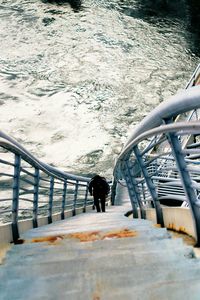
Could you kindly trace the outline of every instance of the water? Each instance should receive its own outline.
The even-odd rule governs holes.
[[[46,1],[34,0],[25,1],[19,0],[0,0],[0,42],[0,119],[1,129],[14,137],[36,156],[46,162],[79,174],[87,174],[97,172],[110,177],[112,173],[113,162],[134,125],[158,104],[184,87],[199,59],[199,37],[190,7],[187,1],[175,1],[170,5],[167,0],[164,7],[161,1],[150,1],[126,1],[85,0],[80,11],[75,12],[68,3],[57,4]]]

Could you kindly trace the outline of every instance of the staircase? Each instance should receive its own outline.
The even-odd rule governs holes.
[[[200,290],[199,280],[200,276],[200,262],[195,257],[192,247],[184,245],[181,239],[172,239],[166,229],[155,227],[150,221],[146,220],[128,218],[123,215],[131,209],[129,199],[124,199],[123,204],[113,207],[107,207],[107,213],[91,212],[35,229],[30,230],[23,235],[25,243],[21,245],[14,245],[8,253],[5,262],[0,268],[0,299],[5,300],[13,299],[17,300],[34,299],[56,299],[79,300],[142,299],[152,300],[161,299],[186,299],[199,300]],[[130,236],[123,238],[123,234]]]
[[[194,85],[200,74],[198,68],[198,77],[194,74],[189,88],[156,107],[134,130],[119,156],[114,169],[114,179],[112,185],[112,202],[115,206],[107,207],[107,213],[87,212],[92,208],[93,200],[88,194],[88,185],[90,178],[68,174],[44,163],[37,159],[12,138],[0,131],[1,174],[0,206],[0,221],[8,224],[1,226],[7,241],[19,242],[21,237],[25,243],[12,246],[0,268],[0,300],[53,300],[57,299],[78,300],[141,300],[200,300],[200,261],[196,258],[192,247],[184,245],[181,239],[173,239],[165,228],[158,228],[149,220],[126,217],[127,212],[133,211],[134,217],[144,218],[149,208],[155,208],[155,218],[157,223],[164,227],[165,221],[161,199],[166,206],[166,200],[186,201],[187,211],[191,210],[192,221],[198,246],[200,246],[200,195],[199,150],[198,139],[200,135],[200,125],[198,113],[200,112],[200,87]],[[180,217],[184,224],[178,227],[185,229],[186,219]],[[190,147],[185,147],[185,140],[190,141]],[[181,121],[185,114],[189,117],[185,122]],[[164,150],[168,144],[169,153]],[[173,122],[178,117],[180,122]],[[172,220],[174,215],[171,210]],[[193,146],[195,140],[197,145]]]

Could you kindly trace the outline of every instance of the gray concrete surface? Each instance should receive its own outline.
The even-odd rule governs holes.
[[[112,207],[107,207],[107,213],[98,213],[94,211],[32,230],[27,231],[23,236],[25,244],[13,246],[7,254],[4,264],[0,266],[0,300],[50,299],[85,300],[119,300],[138,299],[150,300],[165,299],[176,300],[180,299],[187,300],[200,300],[200,261],[194,257],[193,248],[183,245],[182,239],[172,239],[169,233],[164,229],[157,228],[148,220],[133,219],[123,216],[131,208],[126,193],[120,195],[124,200],[123,204]],[[123,237],[127,234],[134,236]],[[86,239],[88,241],[80,241]]]

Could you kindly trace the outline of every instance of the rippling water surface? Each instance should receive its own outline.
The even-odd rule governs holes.
[[[197,34],[191,30],[190,14],[185,1],[175,1],[171,7],[165,8],[154,5],[155,1],[126,0],[122,1],[85,0],[80,11],[76,12],[66,3],[60,5],[37,0],[28,1],[16,0],[0,1],[0,39],[1,43],[0,58],[0,129],[13,136],[35,155],[46,162],[51,163],[66,170],[81,173],[100,172],[108,176],[112,174],[113,162],[131,129],[153,108],[178,90],[184,87],[198,61]]]

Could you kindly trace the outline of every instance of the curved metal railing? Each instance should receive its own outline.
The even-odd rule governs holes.
[[[52,222],[54,214],[60,214],[60,219],[64,219],[67,212],[72,210],[72,215],[76,215],[76,210],[80,209],[85,212],[87,206],[93,205],[93,200],[88,194],[88,183],[91,178],[78,176],[63,172],[49,165],[43,163],[36,158],[16,141],[4,133],[0,131],[0,217],[0,222],[5,223],[12,222],[12,227],[13,239],[15,243],[19,239],[18,221],[21,219],[32,219],[33,227],[37,227],[39,218],[47,215],[48,223]]]
[[[119,156],[114,169],[114,174],[115,180],[125,179],[128,189],[133,211],[134,217],[138,217],[138,208],[140,209],[141,217],[145,219],[145,207],[154,207],[156,211],[157,222],[163,226],[164,224],[161,204],[166,204],[168,199],[182,202],[186,201],[191,210],[196,231],[197,243],[200,246],[200,149],[198,146],[200,134],[199,107],[200,109],[200,86],[197,86],[189,88],[173,97],[168,101],[162,103],[147,116],[135,128]],[[185,121],[183,121],[186,115],[193,115]]]
[[[195,82],[199,84],[200,65],[198,66],[184,92],[180,93],[167,102],[162,103],[137,126],[122,150],[114,169],[114,179],[111,198],[114,205],[116,181],[122,178],[126,180],[133,209],[134,216],[138,217],[138,207],[140,208],[141,216],[145,219],[145,206],[155,206],[158,223],[163,226],[163,217],[160,203],[168,198],[187,203],[192,210],[199,245],[200,243],[200,171],[198,166],[200,163],[199,140],[200,130],[199,123],[191,123],[195,120],[199,120],[200,96],[200,87],[192,87]],[[40,217],[47,216],[49,224],[51,223],[55,214],[59,214],[61,219],[65,218],[66,212],[71,211],[74,216],[78,208],[85,212],[87,206],[93,204],[93,200],[88,194],[89,177],[76,176],[59,170],[38,160],[15,140],[0,131],[0,223],[6,223],[11,222],[14,243],[19,238],[18,221],[22,219],[32,219],[33,227],[37,227]],[[176,119],[177,124],[172,123]],[[188,121],[181,123],[183,119]]]

